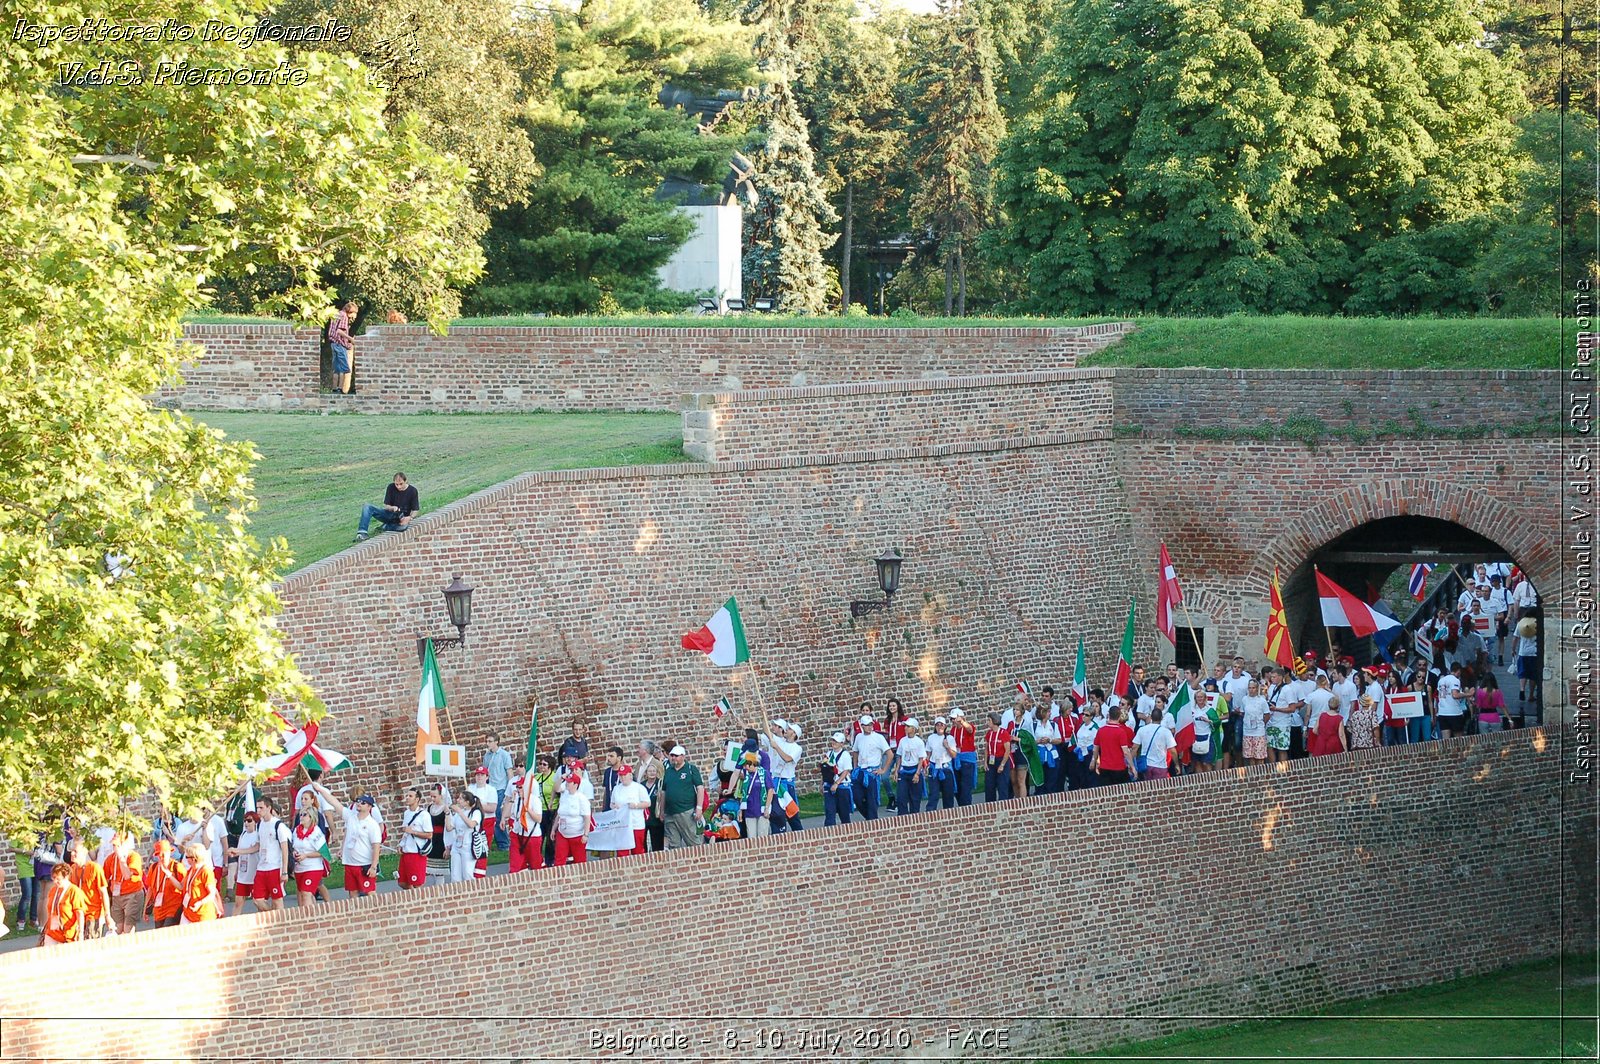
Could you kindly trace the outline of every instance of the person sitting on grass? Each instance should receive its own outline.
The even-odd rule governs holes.
[[[393,481],[386,489],[384,503],[380,506],[369,504],[364,505],[354,542],[362,542],[368,538],[368,527],[375,517],[386,531],[400,531],[407,527],[420,511],[420,505],[417,489],[409,484],[405,473],[395,473]]]

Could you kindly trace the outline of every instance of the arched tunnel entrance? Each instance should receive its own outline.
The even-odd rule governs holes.
[[[1357,638],[1349,628],[1328,630],[1323,627],[1315,577],[1317,571],[1381,611],[1390,613],[1407,626],[1400,645],[1410,645],[1414,630],[1442,604],[1455,613],[1463,583],[1472,583],[1475,566],[1484,565],[1492,572],[1511,573],[1518,561],[1496,541],[1454,522],[1428,516],[1402,515],[1374,519],[1339,535],[1311,553],[1294,570],[1283,574],[1282,588],[1285,610],[1297,650],[1314,647],[1320,654],[1327,651],[1330,633],[1337,654],[1349,653],[1362,663],[1377,656],[1370,638]],[[1510,706],[1517,706],[1516,641],[1513,623],[1511,635],[1503,641],[1497,654],[1493,628],[1484,635],[1492,668]],[[1419,604],[1406,589],[1412,566],[1419,563],[1435,566],[1425,585],[1425,601]],[[1544,639],[1542,611],[1534,611],[1539,649],[1538,667],[1542,676]],[[1537,722],[1538,711],[1528,706],[1529,723]]]

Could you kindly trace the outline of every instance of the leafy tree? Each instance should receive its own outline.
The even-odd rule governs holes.
[[[700,116],[660,102],[667,85],[705,94],[740,84],[749,77],[748,42],[737,23],[712,21],[690,0],[588,0],[574,12],[553,11],[556,71],[548,96],[528,109],[527,125],[545,174],[525,203],[500,210],[484,243],[489,264],[484,284],[466,296],[469,307],[480,314],[531,309],[569,314],[596,310],[608,304],[630,309],[681,309],[686,297],[661,290],[655,272],[693,232],[693,222],[657,193],[671,176],[706,183],[721,182],[734,146],[732,134],[703,132]]]
[[[887,195],[899,196],[898,189],[886,189],[882,183],[904,150],[903,116],[894,92],[900,76],[901,42],[883,18],[860,19],[851,0],[817,5],[819,29],[813,58],[795,84],[795,92],[810,127],[819,174],[842,222],[839,250],[840,309],[847,313],[852,301],[852,259],[859,188],[864,188],[861,199],[880,202]]]
[[[918,162],[920,181],[912,203],[913,218],[936,237],[945,271],[944,314],[966,315],[966,255],[991,217],[991,166],[1005,126],[994,93],[993,72],[996,64],[988,26],[974,6],[956,1],[941,5],[939,16],[925,24],[914,79],[914,109],[921,123],[913,135],[912,154]]]
[[[367,258],[395,258],[438,289],[471,277],[477,258],[448,239],[467,169],[424,146],[409,122],[390,129],[382,119],[382,98],[353,59],[307,54],[290,62],[305,71],[304,84],[198,86],[157,80],[162,71],[273,67],[288,56],[276,45],[207,42],[68,42],[26,37],[0,52],[0,253],[8,264],[0,317],[0,578],[8,592],[0,598],[0,831],[23,840],[61,809],[98,824],[125,819],[124,802],[148,791],[183,808],[232,787],[236,762],[256,759],[271,743],[274,703],[313,719],[322,711],[275,634],[273,582],[288,560],[281,541],[264,552],[249,533],[251,451],[178,413],[153,409],[143,398],[177,370],[179,317],[204,302],[205,280],[286,264],[293,283],[275,302],[307,319],[324,311],[331,295],[317,280],[335,245]],[[37,5],[24,15],[34,25],[71,25],[101,15],[114,23],[149,21],[148,7],[128,0]],[[162,11],[183,23],[254,24],[254,14],[230,0],[185,0]],[[142,81],[63,91],[57,73],[104,60]]]
[[[1524,72],[1527,98],[1532,108],[1555,110],[1565,107],[1571,112],[1592,116],[1600,109],[1595,74],[1595,58],[1600,19],[1592,7],[1585,11],[1557,0],[1491,0],[1484,24],[1486,46]]]
[[[1008,215],[1006,242],[1029,275],[1028,310],[1095,313],[1110,310],[1322,312],[1342,309],[1362,271],[1383,261],[1383,241],[1496,211],[1512,193],[1514,116],[1521,106],[1519,80],[1503,61],[1475,44],[1480,34],[1465,0],[1393,8],[1351,0],[1305,8],[1296,0],[1255,0],[1243,6],[1212,0],[1075,0],[1057,22],[1041,88],[1043,107],[1020,122],[1002,149],[1000,199]]]
[[[431,146],[472,166],[471,198],[462,200],[453,229],[453,240],[478,246],[492,212],[527,202],[530,187],[541,173],[522,116],[530,103],[546,93],[554,62],[551,20],[528,12],[510,0],[283,0],[273,17],[286,25],[315,25],[333,17],[352,31],[348,42],[320,42],[303,48],[354,54],[385,88],[384,118],[391,123],[413,116],[418,135]],[[329,282],[346,296],[358,296],[417,315],[431,294],[420,289],[416,271],[401,269],[395,262],[364,260],[341,254],[335,258]],[[453,291],[441,294],[447,299],[457,299]]]
[[[817,26],[810,0],[755,0],[747,10],[747,20],[758,28],[755,55],[765,85],[755,110],[761,129],[754,184],[762,198],[750,222],[749,252],[746,257],[745,279],[752,295],[778,296],[786,309],[805,314],[823,314],[828,300],[828,276],[823,255],[836,239],[824,230],[837,220],[818,179],[808,124],[800,109],[793,82],[800,77],[804,60],[812,53]]]

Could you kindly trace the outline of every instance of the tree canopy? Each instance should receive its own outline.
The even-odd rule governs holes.
[[[0,832],[21,839],[64,810],[98,824],[125,818],[125,801],[151,791],[183,808],[232,788],[236,763],[252,761],[272,743],[274,707],[309,718],[322,712],[273,630],[275,579],[288,560],[280,544],[264,550],[249,533],[251,451],[178,413],[153,409],[144,398],[178,368],[180,316],[204,303],[211,280],[284,266],[288,282],[272,303],[309,321],[325,315],[331,294],[319,280],[336,247],[363,260],[400,262],[436,291],[470,279],[480,260],[448,236],[466,188],[466,166],[424,145],[412,122],[385,123],[382,94],[354,58],[288,53],[266,41],[249,48],[196,35],[188,40],[64,41],[38,37],[11,43],[0,57],[0,254],[8,264],[0,315],[0,578],[8,591],[0,599]],[[36,25],[71,25],[92,17],[144,24],[149,9],[130,0],[39,5],[21,14]],[[192,85],[158,77],[165,62],[200,71],[277,67],[281,61],[306,75],[262,84]],[[253,25],[255,12],[230,0],[186,0],[161,12],[183,24]],[[62,64],[95,67],[108,57],[128,83],[61,88]],[[425,307],[442,327],[446,303],[436,298]]]

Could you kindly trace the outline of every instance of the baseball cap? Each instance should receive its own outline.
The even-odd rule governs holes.
[[[940,724],[947,723],[946,719],[943,715],[935,717],[933,722],[936,724]]]
[[[846,738],[843,732],[837,731],[830,736],[831,741],[842,743],[846,742]]]
[[[488,775],[489,771],[486,766],[480,766],[475,771],[475,775]]]
[[[670,752],[670,756],[686,756],[686,750],[680,745],[675,745]]]
[[[864,726],[871,725],[874,721],[873,717],[869,714],[864,714],[859,719],[858,723]]]
[[[800,724],[793,722],[788,722],[786,727],[794,731],[797,737],[803,737],[803,730]]]
[[[357,804],[364,804],[375,809],[376,803],[374,797],[369,794],[365,794],[357,799]]]
[[[791,727],[788,722],[781,718],[774,718],[772,722],[774,726],[781,730]]]
[[[910,717],[903,721],[903,726],[909,728],[920,728],[920,725],[918,721],[915,717]]]
[[[619,775],[631,775],[633,772],[633,767],[625,763],[620,766],[618,770]]]
[[[964,712],[959,706],[951,710],[951,718],[961,718],[965,716]]]

